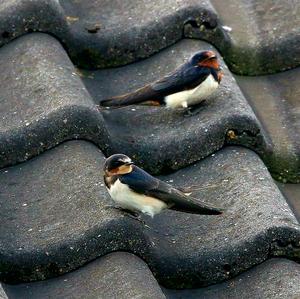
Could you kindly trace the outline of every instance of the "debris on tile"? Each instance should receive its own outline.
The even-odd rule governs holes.
[[[225,31],[230,32],[232,31],[232,28],[228,26],[222,26],[222,27]]]

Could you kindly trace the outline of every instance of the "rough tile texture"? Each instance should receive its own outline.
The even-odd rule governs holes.
[[[107,155],[118,152],[123,152],[133,157],[148,170],[154,173],[165,172],[183,167],[209,155],[228,143],[240,144],[252,148],[262,155],[268,151],[268,145],[261,130],[260,125],[251,108],[243,96],[230,72],[226,69],[222,86],[212,98],[205,103],[195,115],[189,116],[185,110],[170,110],[163,107],[151,107],[141,106],[110,110],[106,109],[99,111],[81,81],[78,75],[84,76],[79,70],[75,70],[60,44],[50,36],[35,33],[18,39],[0,49],[0,66],[8,70],[1,79],[0,98],[2,103],[0,110],[0,123],[3,129],[0,133],[0,166],[9,166],[28,159],[68,139],[88,139],[100,147]],[[211,48],[208,44],[197,41],[184,41],[156,56],[138,64],[118,69],[113,69],[91,73],[84,73],[86,86],[96,102],[108,96],[128,91],[129,87],[133,89],[166,74],[180,64],[197,50]],[[227,133],[230,129],[235,131],[234,138],[228,138]],[[166,68],[158,67],[168,60]],[[181,53],[175,56],[174,52]]]
[[[73,61],[83,67],[95,68],[121,65],[147,57],[185,37],[205,39],[214,44],[220,49],[231,69],[238,73],[247,74],[258,74],[274,72],[290,68],[299,65],[299,15],[300,2],[291,0],[277,1],[267,0],[262,3],[258,0],[232,0],[225,2],[214,0],[180,0],[175,2],[171,0],[164,1],[154,0],[137,1],[125,0],[104,1],[98,0],[87,1],[81,0],[24,0],[3,0],[0,5],[0,45],[8,42],[12,39],[27,32],[36,31],[48,32],[58,37],[66,46]],[[233,30],[229,33],[222,25],[230,26]]]
[[[181,168],[205,157],[228,144],[234,144],[246,146],[258,152],[275,178],[285,182],[298,182],[300,176],[299,147],[298,103],[297,80],[299,76],[297,69],[286,73],[260,77],[237,77],[238,82],[263,123],[262,127],[225,64],[223,63],[225,75],[219,90],[199,108],[192,116],[187,114],[185,110],[169,110],[164,107],[134,106],[118,109],[103,109],[99,111],[93,102],[97,103],[107,97],[131,91],[170,72],[197,50],[213,48],[205,42],[186,40],[144,61],[124,67],[93,72],[82,71],[75,69],[60,44],[50,36],[36,33],[20,38],[1,49],[0,66],[8,71],[1,77],[0,100],[0,123],[2,127],[0,134],[0,167],[9,166],[28,159],[68,139],[88,139],[100,147],[107,155],[118,152],[123,152],[135,158],[137,162],[153,173],[167,172]],[[233,131],[234,135],[229,135],[228,131]]]
[[[299,17],[300,7],[300,2],[292,0],[277,1],[271,0],[230,0],[226,1],[214,0],[210,1],[217,12],[218,18],[218,26],[212,30],[201,30],[200,24],[194,23],[185,28],[185,36],[196,38],[206,39],[217,47],[222,53],[226,62],[235,73],[247,75],[255,75],[278,72],[300,65],[300,50],[299,46],[300,38],[300,21]],[[227,26],[229,30],[225,30],[221,25]]]
[[[122,0],[106,1],[95,0],[91,1],[66,0],[62,1],[50,0],[34,0],[16,1],[6,0],[1,2],[0,9],[0,31],[2,35],[0,39],[2,44],[28,31],[38,31],[49,32],[58,37],[66,46],[70,55],[75,63],[83,67],[96,68],[107,66],[113,66],[125,64],[148,56],[174,43],[183,37],[183,27],[187,21],[196,19],[202,24],[209,28],[214,28],[217,24],[217,17],[210,3],[206,0],[198,1],[194,0],[166,1],[127,1]]]
[[[14,164],[28,159],[65,140],[79,138],[92,140],[96,144],[105,150],[106,143],[105,139],[106,133],[103,119],[91,99],[80,79],[76,74],[73,65],[60,44],[52,36],[41,34],[31,34],[14,41],[0,49],[0,68],[5,71],[0,79],[0,160],[0,167]]]
[[[143,244],[143,238],[140,231],[134,229],[135,222],[123,217],[114,210],[105,208],[110,202],[102,180],[102,169],[104,161],[104,157],[94,145],[83,141],[71,141],[55,148],[25,163],[14,167],[1,170],[1,217],[4,221],[1,226],[2,241],[0,247],[1,262],[0,263],[1,279],[12,281],[36,279],[41,279],[66,272],[102,254],[108,253],[117,249],[125,250]]]
[[[101,109],[111,140],[109,153],[115,153],[122,152],[136,158],[137,162],[153,173],[160,173],[180,168],[209,155],[229,143],[240,144],[251,148],[262,154],[268,151],[268,146],[255,115],[241,92],[226,65],[222,63],[225,75],[217,92],[201,106],[195,114],[191,116],[183,109],[172,110],[164,107],[154,107],[138,105],[117,109]],[[185,61],[196,51],[207,49],[216,50],[206,43],[199,41],[185,40],[144,61],[124,67],[102,70],[95,72],[81,72],[84,83],[96,103],[108,97],[125,93],[132,91],[167,74]],[[234,130],[235,134],[232,139],[227,136],[228,130]]]
[[[273,183],[265,167],[256,155],[246,149],[233,147],[225,149],[195,165],[181,170],[174,175],[162,177],[176,185],[193,186],[198,184],[201,189],[193,195],[219,205],[223,205],[227,210],[222,217],[208,217],[210,222],[197,221],[198,216],[190,215],[183,215],[175,212],[157,217],[153,222],[149,222],[150,227],[156,228],[158,236],[162,226],[165,228],[165,235],[169,237],[174,245],[171,249],[172,255],[177,257],[174,265],[170,259],[164,264],[165,270],[161,273],[173,273],[169,276],[165,274],[160,280],[170,287],[175,288],[197,286],[193,281],[198,281],[198,286],[203,286],[213,282],[212,278],[205,280],[211,275],[218,279],[227,279],[237,274],[245,266],[263,261],[262,257],[279,256],[294,252],[290,257],[299,260],[299,224],[291,213],[283,197]],[[198,262],[192,265],[190,258],[183,262],[183,257],[191,256]],[[286,227],[291,225],[295,228],[290,230]],[[181,279],[174,279],[177,274]],[[175,272],[169,268],[175,267]],[[282,242],[282,237],[287,239]],[[164,251],[170,253],[170,249]],[[177,231],[180,226],[180,233]],[[166,257],[166,253],[161,258]]]
[[[289,70],[300,65],[300,2],[293,0],[232,0],[224,1],[212,0],[144,1],[120,0],[1,0],[0,6],[0,151],[0,280],[21,285],[5,285],[6,295],[0,284],[0,298],[108,298],[165,298],[158,284],[171,288],[206,288],[177,291],[164,289],[167,298],[299,298],[299,265],[290,260],[300,261],[300,226],[292,212],[300,219],[299,184],[278,184],[281,194],[266,169],[265,164],[274,178],[282,182],[300,183],[299,118],[299,69]],[[193,196],[216,205],[226,207],[226,212],[220,216],[198,216],[167,210],[153,219],[145,218],[147,227],[107,205],[113,204],[102,183],[103,156],[120,151],[127,153],[151,173],[164,174],[182,168],[178,172],[161,177],[175,185],[193,188]],[[104,98],[133,90],[166,74],[180,64],[194,52],[203,49],[213,49],[212,44],[222,53],[225,76],[220,89],[191,115],[182,110],[171,111],[162,107],[134,106],[117,110],[97,108],[96,104]],[[94,71],[99,68],[121,66],[144,58],[148,59],[123,67]],[[232,76],[227,67],[239,75],[266,75],[253,77]],[[204,40],[211,44],[196,40],[180,40],[185,37]],[[224,147],[228,145],[241,145],[245,147]],[[270,259],[273,257],[285,257],[291,259]],[[28,282],[54,277],[41,282]],[[66,141],[71,139],[84,139],[80,141]]]
[[[298,220],[299,223],[300,221],[300,184],[287,184],[277,183],[278,186],[286,198],[288,203],[295,215]]]
[[[236,79],[244,94],[256,113],[269,137],[272,144],[272,150],[264,159],[270,170],[275,178],[285,183],[287,182],[300,183],[300,177],[300,91],[299,87],[300,75],[300,68],[272,75],[266,76],[248,77],[236,76]]]
[[[63,299],[70,298],[75,299],[88,298],[90,299],[95,298],[102,299],[112,298],[125,299],[129,298],[136,299],[161,299],[165,298],[157,282],[146,264],[140,259],[132,254],[121,252],[116,252],[105,256],[94,261],[79,269],[68,274],[41,282],[28,283],[17,285],[9,285],[5,284],[4,287],[9,299],[54,299]]]
[[[292,261],[281,259],[271,259],[256,267],[227,282],[202,289],[186,290],[179,291],[164,289],[164,291],[168,299],[181,299],[185,298],[194,299],[216,299],[214,298],[223,299],[241,299],[239,298],[248,299],[258,298],[261,299],[283,299],[300,298],[300,265]]]
[[[0,285],[0,299],[8,299],[4,290],[1,284]]]
[[[300,228],[297,222],[260,159],[252,152],[244,148],[230,147],[199,163],[162,178],[179,186],[200,188],[193,193],[195,197],[227,209],[223,215],[219,216],[194,215],[172,211],[166,211],[153,219],[145,218],[149,228],[123,214],[119,211],[106,207],[111,202],[102,181],[102,168],[104,157],[96,147],[84,141],[72,141],[61,145],[23,164],[1,170],[0,177],[0,215],[3,220],[0,230],[0,235],[4,237],[0,248],[1,262],[0,260],[1,280],[8,282],[15,282],[42,279],[61,274],[82,265],[98,256],[117,250],[133,252],[142,257],[147,263],[159,282],[169,287],[177,288],[203,286],[229,278],[272,256],[285,256],[295,259],[300,259]]]

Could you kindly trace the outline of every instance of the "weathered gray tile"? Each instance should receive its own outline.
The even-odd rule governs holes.
[[[4,287],[10,299],[77,299],[81,298],[98,299],[116,298],[121,299],[125,298],[140,299],[161,299],[165,298],[163,293],[148,267],[141,259],[131,254],[123,252],[115,252],[100,258],[84,266],[77,270],[62,276],[44,281],[15,285],[9,285],[5,284]]]
[[[0,299],[8,299],[4,290],[1,284],[0,285]]]
[[[100,151],[92,144],[82,141],[72,141],[60,145],[27,162],[0,171],[0,210],[2,222],[0,229],[1,240],[0,247],[0,276],[2,281],[13,282],[43,279],[61,274],[76,268],[97,257],[113,251],[127,251],[135,253],[146,261],[156,278],[165,286],[178,288],[207,285],[227,279],[273,256],[285,256],[299,260],[300,248],[300,228],[295,218],[262,162],[253,152],[244,148],[229,147],[206,159],[199,163],[162,178],[177,186],[187,187],[194,186],[194,196],[204,201],[226,208],[226,212],[220,216],[193,215],[174,211],[166,211],[153,219],[145,218],[149,228],[116,210],[105,207],[111,203],[102,181],[102,169],[104,158]]]
[[[145,242],[140,230],[134,232],[135,223],[123,217],[114,210],[104,208],[110,203],[102,178],[102,169],[104,161],[104,155],[93,145],[83,141],[70,141],[50,150],[23,164],[1,170],[1,206],[0,211],[3,221],[1,226],[0,261],[1,279],[11,281],[41,279],[66,272],[100,255],[119,249],[128,250],[128,242],[132,248]]]
[[[215,45],[222,53],[227,64],[233,72],[248,75],[257,75],[277,72],[299,66],[300,62],[300,18],[299,20],[300,5],[300,1],[290,0],[277,1],[271,0],[232,0],[226,1],[210,0],[218,15],[218,26],[210,30],[201,29],[201,25],[196,23],[185,26],[185,36],[204,39]]]
[[[77,74],[82,75],[82,71],[75,69],[60,44],[50,36],[35,33],[18,39],[0,49],[1,54],[0,65],[7,70],[1,79],[0,98],[1,96],[0,120],[3,130],[0,135],[0,166],[2,167],[26,160],[68,139],[88,139],[95,143],[107,154],[123,152],[135,157],[138,163],[143,163],[144,167],[154,173],[181,168],[205,157],[229,143],[240,144],[247,146],[262,154],[269,150],[259,123],[249,105],[243,96],[230,72],[226,69],[224,79],[218,92],[191,117],[185,110],[170,110],[163,107],[136,106],[114,110],[103,109],[100,111],[92,101],[90,93],[96,103],[108,96],[128,91],[140,86],[146,82],[150,82],[172,70],[197,50],[211,48],[207,43],[196,41],[184,41],[142,62],[121,68],[88,73],[84,72],[83,79],[88,89],[83,85]],[[234,129],[234,138],[229,138],[227,132]]]
[[[300,223],[300,184],[284,184],[277,182],[277,184],[281,191],[283,193],[287,200],[291,208]]]
[[[242,299],[283,299],[300,298],[300,265],[292,261],[281,259],[271,259],[232,279],[227,282],[202,289],[184,290],[175,290],[163,289],[168,299],[181,299],[185,298],[194,299],[216,299],[214,298],[223,299]]]
[[[275,185],[261,160],[252,152],[244,148],[228,147],[192,166],[178,171],[173,175],[162,177],[176,185],[193,186],[198,185],[201,189],[192,195],[220,206],[221,204],[227,209],[223,216],[209,217],[209,222],[197,221],[198,216],[190,215],[180,218],[179,213],[171,212],[169,218],[161,216],[148,224],[155,229],[158,235],[161,234],[161,227],[164,227],[164,233],[174,245],[159,257],[169,261],[164,264],[163,277],[157,276],[158,280],[172,288],[203,286],[232,277],[252,266],[272,256],[288,256],[299,261],[300,253],[299,224],[291,212],[285,200]],[[194,258],[195,264],[189,263],[190,259],[182,260],[188,256]],[[155,237],[158,243],[163,245],[167,243]],[[166,258],[172,251],[173,260]],[[287,229],[291,225],[293,229]]]
[[[110,153],[123,152],[133,157],[153,173],[164,172],[180,168],[205,157],[229,143],[240,144],[251,148],[262,154],[268,151],[268,145],[265,140],[260,125],[226,65],[222,62],[225,74],[218,91],[207,100],[195,114],[191,116],[183,109],[172,110],[164,107],[158,107],[137,105],[116,109],[100,108],[110,135]],[[82,72],[82,78],[88,90],[96,103],[108,97],[132,91],[163,76],[185,61],[196,51],[207,49],[216,50],[209,44],[199,41],[185,40],[141,62],[124,67],[101,70],[94,72]],[[232,139],[227,134],[230,130],[235,132]]]
[[[244,94],[253,108],[257,116],[260,120],[266,132],[270,139],[271,146],[271,150],[263,159],[276,179],[283,182],[287,182],[300,183],[300,103],[299,99],[300,95],[299,83],[300,77],[300,67],[296,69],[274,75],[251,77],[236,76],[236,79]]]
[[[74,63],[83,67],[96,68],[121,65],[147,57],[185,37],[205,39],[219,48],[228,66],[236,73],[254,75],[282,71],[299,65],[299,3],[293,0],[277,1],[201,1],[107,1],[5,0],[0,3],[0,45],[11,42],[0,50],[0,66],[2,70],[0,93],[0,167],[24,161],[68,139],[89,139],[108,154],[119,151],[126,152],[154,173],[164,172],[183,167],[205,157],[228,144],[243,144],[259,153],[275,178],[285,182],[299,182],[299,69],[272,76],[236,78],[263,126],[259,122],[227,69],[224,84],[212,100],[201,107],[195,116],[186,116],[182,111],[170,112],[163,108],[139,106],[103,112],[103,117],[92,101],[131,90],[170,71],[194,51],[211,46],[202,42],[184,41],[145,61],[118,69],[82,73],[88,92],[77,75],[83,72],[75,69],[59,42],[50,36],[34,34],[12,41],[16,37],[32,31],[48,32],[60,40]],[[162,178],[182,186],[197,185],[201,188],[194,194],[205,201],[228,207],[226,213],[218,217],[188,215],[180,212],[167,211],[153,220],[146,219],[150,229],[111,209],[104,208],[110,201],[103,187],[101,170],[104,157],[97,147],[82,141],[65,143],[28,162],[0,171],[0,218],[5,220],[0,231],[0,278],[11,282],[34,280],[58,275],[80,266],[98,256],[117,250],[131,251],[143,257],[161,284],[171,287],[204,286],[230,278],[271,257],[280,256],[300,260],[299,225],[259,158],[248,150],[240,148],[226,148],[199,163]],[[131,298],[159,298],[162,294],[146,265],[140,259],[125,253],[115,253],[97,260],[70,274],[46,281],[17,286],[6,286],[10,298],[40,298],[47,293],[50,298],[57,297],[64,290],[62,298],[80,296]],[[167,292],[167,296],[195,298],[291,298],[299,296],[299,266],[293,262],[285,260],[270,260],[225,283],[204,289],[179,292]],[[298,185],[279,185],[293,211],[299,216]],[[0,297],[7,298],[0,285]]]
[[[140,1],[124,0],[105,1],[97,0],[88,1],[80,0],[66,0],[62,1],[50,0],[3,0],[0,5],[0,45],[8,42],[14,38],[28,32],[35,31],[48,32],[60,39],[67,49],[73,61],[83,67],[94,68],[123,65],[149,56],[185,37],[191,37],[207,40],[220,49],[231,69],[238,73],[247,74],[258,74],[274,72],[294,67],[299,65],[299,2],[294,0],[277,1],[269,0],[263,2],[256,0],[247,1],[233,0],[228,1],[206,0],[153,1],[147,0]],[[233,30],[229,32],[222,25],[230,26]]]
[[[107,135],[103,119],[99,112],[91,100],[89,94],[82,83],[65,51],[58,41],[48,35],[36,33],[22,37],[0,49],[0,67],[2,71],[0,82],[0,167],[14,164],[28,159],[65,140],[78,138],[91,140],[105,150]]]
[[[38,31],[49,32],[59,38],[66,46],[70,55],[75,63],[84,67],[93,68],[121,65],[146,57],[174,43],[183,37],[183,27],[186,22],[195,18],[209,28],[214,28],[217,24],[217,17],[209,1],[205,0],[198,1],[194,0],[166,1],[126,1],[122,0],[106,1],[96,0],[90,1],[66,0],[62,1],[50,0],[34,0],[17,1],[6,0],[1,2],[0,7],[0,44],[7,43],[13,38],[30,31]]]
[[[243,94],[223,62],[225,76],[219,89],[199,110],[195,115],[189,116],[182,110],[171,111],[163,107],[135,106],[113,110],[98,110],[92,100],[98,103],[101,99],[133,90],[164,75],[181,63],[195,51],[212,47],[206,43],[199,41],[183,41],[144,61],[124,67],[91,72],[85,72],[75,69],[60,44],[51,37],[37,33],[23,37],[0,49],[1,54],[0,63],[5,72],[1,78],[0,99],[0,122],[2,129],[0,133],[0,166],[2,167],[26,160],[68,139],[77,138],[91,140],[107,154],[118,152],[124,152],[132,156],[147,169],[154,173],[159,173],[181,168],[205,157],[227,144],[237,144],[249,147],[259,153],[275,178],[284,182],[298,182],[300,174],[299,146],[298,95],[297,83],[299,76],[298,69],[274,75],[255,77],[236,77]],[[263,125],[261,126],[244,96],[246,96]],[[79,77],[78,73],[82,77],[88,92]],[[227,132],[234,131],[233,138]]]

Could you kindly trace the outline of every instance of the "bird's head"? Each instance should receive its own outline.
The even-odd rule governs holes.
[[[203,67],[212,68],[216,71],[220,71],[221,69],[217,56],[213,51],[208,50],[206,51],[201,51],[194,54],[193,55],[190,59],[190,62],[193,66],[198,67]]]
[[[132,170],[132,165],[133,163],[131,159],[127,156],[123,154],[114,154],[106,159],[103,169],[105,173],[106,176],[111,176],[125,174],[130,173]]]

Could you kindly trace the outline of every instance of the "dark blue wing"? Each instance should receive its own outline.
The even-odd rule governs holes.
[[[120,176],[119,179],[122,183],[128,185],[130,189],[134,190],[135,192],[159,199],[167,204],[170,208],[191,213],[208,214],[218,214],[223,213],[221,209],[202,202],[198,200],[186,195],[182,192],[168,184],[160,180],[155,178],[143,170],[136,166],[133,166],[133,172]]]
[[[167,95],[184,90],[193,88],[197,86],[205,80],[210,73],[210,68],[203,68],[192,66],[189,64],[184,64],[177,69],[172,73],[167,75],[161,79],[151,84],[152,90],[163,92],[164,95]]]
[[[114,97],[101,101],[100,106],[123,106],[135,104],[146,101],[150,100],[157,101],[161,102],[164,98],[166,96],[180,91],[194,88],[204,81],[211,72],[210,68],[204,68],[192,66],[190,63],[185,63],[176,69],[176,70],[155,82],[144,86],[130,93]]]
[[[133,171],[127,174],[120,176],[119,179],[122,183],[127,185],[133,190],[139,193],[144,193],[150,190],[157,188],[159,184],[159,180],[155,178],[140,168],[134,165],[133,167]]]

